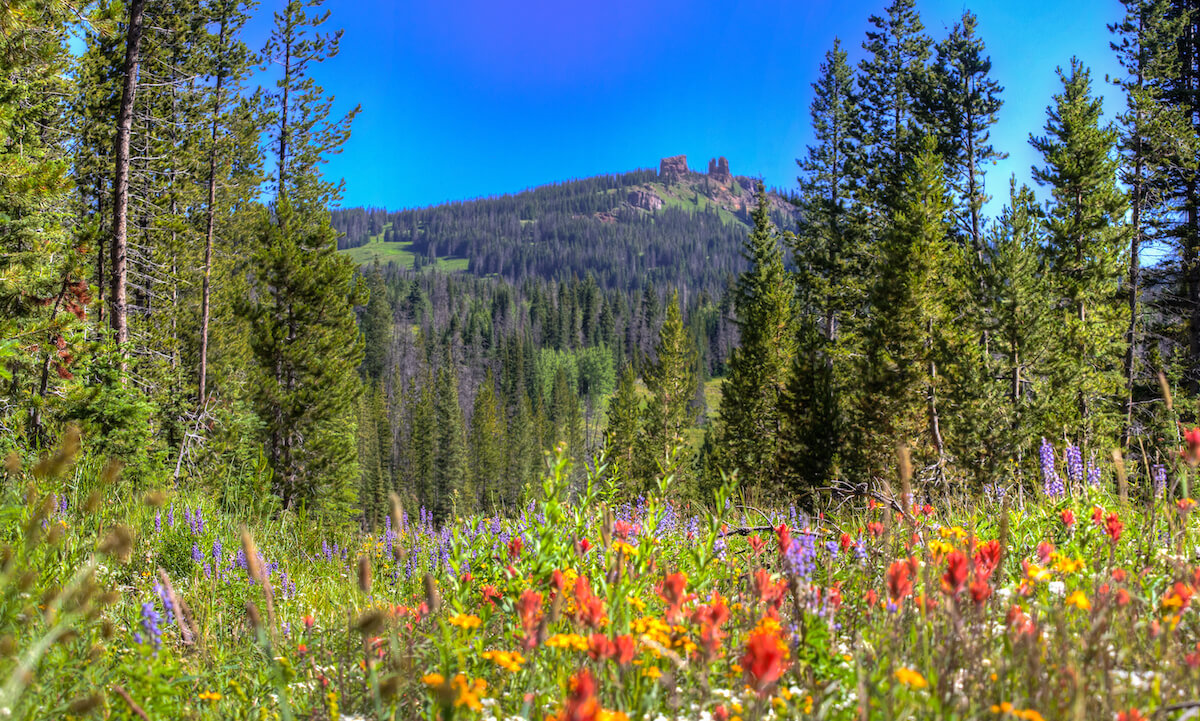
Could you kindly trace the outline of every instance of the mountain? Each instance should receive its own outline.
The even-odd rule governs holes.
[[[686,156],[663,157],[657,171],[647,169],[556,183],[513,194],[399,211],[363,208],[336,210],[333,225],[344,234],[339,248],[361,263],[391,263],[420,267],[435,264],[445,270],[464,270],[476,275],[497,276],[517,284],[529,277],[560,280],[591,275],[602,289],[636,292],[648,283],[717,295],[746,264],[740,252],[749,227],[755,180],[731,174],[726,158],[711,159],[706,173],[689,169]],[[779,193],[770,193],[776,222],[783,230],[793,228],[797,217],[795,207]]]

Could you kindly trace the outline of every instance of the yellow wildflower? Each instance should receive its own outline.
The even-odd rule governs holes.
[[[922,689],[928,686],[928,683],[921,674],[914,670],[902,667],[894,671],[895,678],[902,684],[915,689]]]
[[[473,615],[463,614],[460,613],[453,616],[448,620],[451,625],[458,626],[466,630],[477,628],[481,625],[482,621],[479,617]]]
[[[545,640],[546,647],[565,649],[572,648],[578,651],[586,652],[589,648],[588,640],[581,635],[572,633],[564,634],[559,633],[552,636]]]
[[[1080,610],[1087,611],[1091,609],[1091,604],[1089,600],[1083,592],[1079,590],[1076,590],[1067,597],[1065,601],[1066,605],[1074,606]]]
[[[424,684],[431,687],[442,686],[445,682],[444,676],[439,673],[433,672],[434,673],[427,674],[422,677],[422,680]]]
[[[200,700],[213,701],[213,702],[218,701],[222,698],[222,694],[215,692],[210,691],[206,691],[199,694],[198,697]]]
[[[482,711],[482,705],[478,697],[486,691],[487,682],[480,678],[470,682],[464,674],[457,674],[451,683],[451,687],[455,694],[454,707],[466,706],[475,711]]]
[[[661,671],[658,667],[654,666],[649,666],[642,670],[642,675],[654,679],[658,679],[661,675]]]
[[[638,552],[637,548],[623,541],[618,541],[613,544],[613,548],[618,552],[622,552],[627,556],[636,556]]]
[[[525,661],[524,657],[518,652],[494,651],[486,651],[481,656],[486,660],[491,660],[498,666],[506,670],[514,673],[520,670],[521,666]]]

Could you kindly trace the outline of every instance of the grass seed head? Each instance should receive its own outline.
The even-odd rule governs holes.
[[[369,595],[372,587],[372,569],[370,559],[368,555],[361,555],[358,560],[358,585],[361,593]]]

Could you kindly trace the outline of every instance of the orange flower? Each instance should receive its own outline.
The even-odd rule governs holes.
[[[557,721],[597,721],[601,718],[602,710],[596,696],[597,684],[589,669],[582,669],[571,678],[570,685],[570,691],[564,707],[560,713],[553,717]]]
[[[969,562],[967,556],[960,551],[954,551],[947,555],[947,571],[941,578],[943,592],[952,596],[957,596],[964,587],[969,571]]]
[[[911,566],[908,561],[895,561],[889,568],[886,576],[889,595],[892,601],[898,605],[903,599],[912,593],[913,587],[910,576]]]
[[[775,628],[761,626],[750,633],[745,652],[741,659],[741,664],[746,674],[749,685],[762,694],[781,677],[788,665],[788,649]]]

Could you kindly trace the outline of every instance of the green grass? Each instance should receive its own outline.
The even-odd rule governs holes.
[[[384,242],[381,235],[371,237],[367,243],[359,247],[338,251],[350,257],[358,265],[368,265],[377,262],[381,264],[395,263],[405,268],[412,268],[414,263],[414,253],[409,250],[411,242]],[[444,272],[452,272],[467,271],[469,262],[467,258],[457,257],[442,257],[437,259],[437,268]]]

